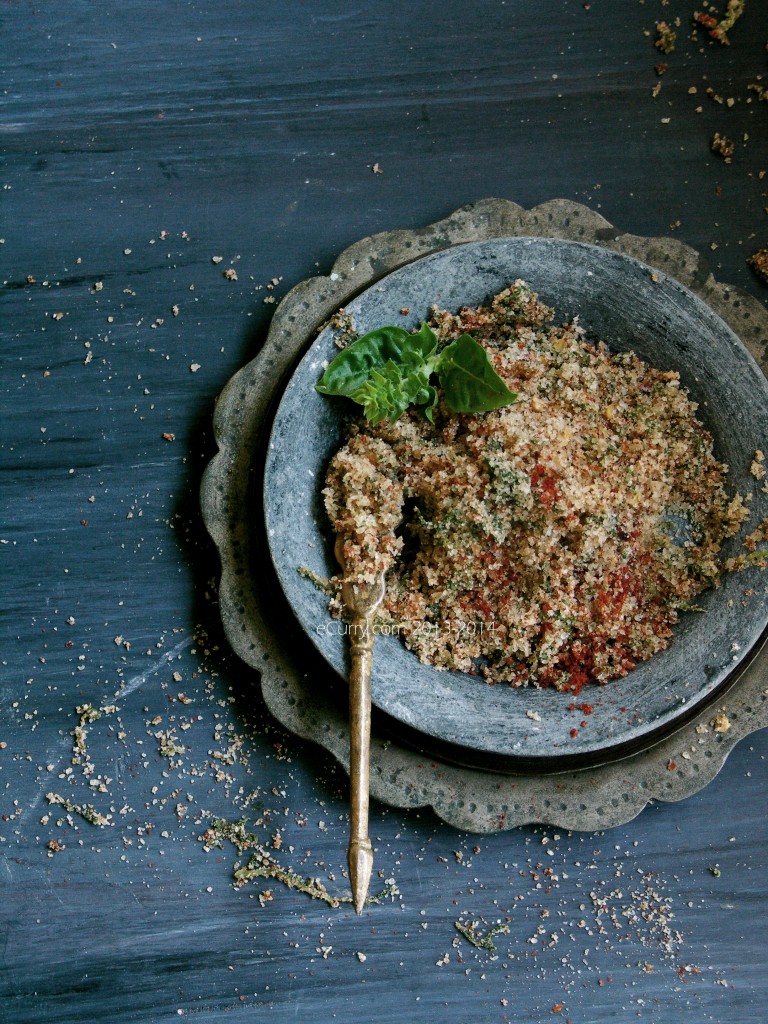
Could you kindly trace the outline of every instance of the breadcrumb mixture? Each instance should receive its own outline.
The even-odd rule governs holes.
[[[333,528],[345,538],[345,560],[362,582],[387,569],[387,597],[382,619],[425,664],[482,675],[491,682],[550,687],[576,693],[586,684],[622,676],[668,644],[678,612],[720,579],[719,548],[749,516],[740,496],[729,498],[723,485],[728,469],[713,458],[711,436],[696,418],[696,408],[674,372],[654,369],[631,353],[612,353],[603,343],[590,343],[578,322],[555,327],[552,311],[518,280],[485,307],[461,309],[457,315],[433,310],[431,325],[443,346],[465,331],[484,344],[496,371],[519,397],[514,405],[481,415],[456,415],[440,402],[432,425],[416,410],[374,427],[361,420],[352,425],[347,442],[331,460],[324,493]]]

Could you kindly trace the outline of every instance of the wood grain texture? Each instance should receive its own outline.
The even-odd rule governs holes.
[[[369,232],[428,224],[465,203],[496,194],[527,206],[559,196],[590,204],[622,229],[642,235],[676,235],[709,258],[718,278],[767,298],[745,259],[766,241],[767,106],[746,88],[765,72],[768,8],[750,3],[727,48],[689,35],[690,6],[678,0],[657,8],[631,0],[460,5],[355,3],[92,4],[75,0],[65,5],[4,3],[1,9],[0,340],[2,347],[2,610],[0,753],[0,1020],[15,1024],[236,1019],[570,1021],[763,1021],[766,996],[766,733],[741,743],[710,787],[678,805],[654,805],[627,826],[602,834],[568,834],[532,827],[481,839],[453,831],[428,815],[371,807],[375,889],[392,877],[400,892],[357,919],[348,903],[334,909],[267,878],[233,889],[234,847],[204,848],[211,817],[243,818],[275,860],[346,893],[347,780],[324,754],[278,729],[263,707],[251,672],[229,654],[218,623],[215,556],[200,523],[197,489],[211,452],[214,396],[262,342],[276,298],[311,274],[326,272],[339,251]],[[679,16],[683,24],[665,76],[655,76],[654,23]],[[507,924],[494,953],[470,945],[453,927],[457,920]],[[113,817],[102,829],[46,799],[49,792]],[[119,708],[86,726],[85,755],[73,747],[83,704]],[[713,131],[730,134],[737,146],[730,166],[709,151]]]

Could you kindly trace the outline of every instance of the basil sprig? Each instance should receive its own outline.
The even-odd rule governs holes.
[[[366,334],[340,352],[328,366],[316,388],[321,394],[345,396],[363,406],[366,419],[375,425],[385,418],[394,423],[410,405],[416,405],[431,423],[439,394],[430,381],[435,373],[451,411],[462,413],[487,412],[513,403],[517,397],[493,369],[486,350],[468,334],[464,334],[438,352],[438,338],[425,322],[417,333],[411,333],[401,327],[391,326],[378,328]]]

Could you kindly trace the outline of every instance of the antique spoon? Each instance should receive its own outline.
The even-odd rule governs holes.
[[[382,571],[372,584],[359,584],[344,580],[341,593],[349,628],[351,665],[349,679],[350,758],[349,767],[351,788],[350,807],[350,838],[347,857],[354,905],[357,913],[361,915],[367,896],[373,864],[372,846],[368,833],[371,702],[371,674],[374,636],[373,619],[385,596],[385,579]],[[335,546],[336,559],[344,572],[343,537],[338,537]]]

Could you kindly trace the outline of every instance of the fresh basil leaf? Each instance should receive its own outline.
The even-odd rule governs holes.
[[[437,349],[438,343],[438,338],[425,321],[422,323],[418,332],[409,336],[417,343],[420,352],[424,360],[427,362]]]
[[[369,422],[376,424],[385,419],[395,422],[410,405],[415,405],[431,423],[439,394],[429,380],[435,371],[444,390],[448,407],[457,412],[477,413],[499,408],[513,402],[517,396],[509,390],[493,368],[485,349],[466,333],[438,353],[438,336],[423,322],[414,335],[399,326],[382,327],[368,333],[345,349],[331,362],[315,388],[323,394],[347,396],[362,406]]]
[[[372,369],[367,381],[350,396],[357,403],[363,405],[366,418],[375,425],[385,418],[394,423],[409,406],[417,401],[418,396],[427,389],[428,379],[424,373],[413,373],[405,377],[402,376],[401,369],[393,360],[389,360],[381,370]]]
[[[381,371],[389,362],[408,371],[423,371],[428,378],[431,368],[426,364],[437,348],[437,338],[425,322],[415,335],[400,327],[384,327],[371,331],[340,352],[329,365],[315,389],[324,394],[352,397],[369,379],[373,370]]]
[[[474,413],[490,411],[513,403],[518,395],[512,393],[493,368],[485,349],[468,334],[463,334],[439,353],[436,368],[440,383],[445,393],[446,402],[452,411],[464,413]]]

